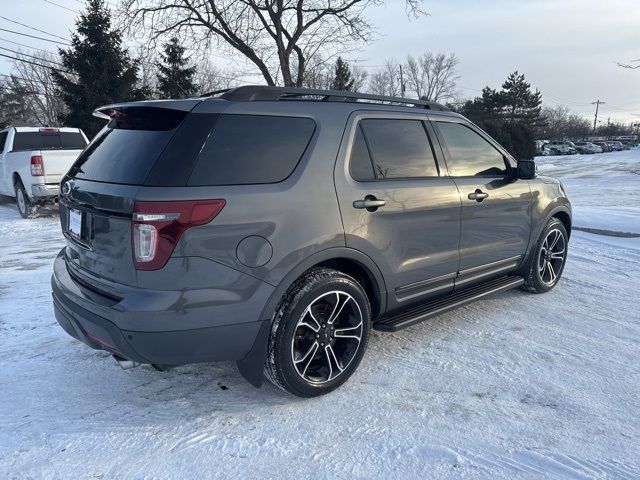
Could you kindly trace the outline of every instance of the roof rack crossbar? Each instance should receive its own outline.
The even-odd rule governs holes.
[[[262,86],[242,86],[222,91],[212,92],[202,96],[209,96],[218,95],[218,98],[230,101],[270,101],[299,99],[303,97],[320,97],[320,100],[330,102],[362,101],[374,103],[396,104],[402,106],[411,106],[435,110],[448,111],[447,107],[438,103],[422,100],[345,91],[325,90],[288,87]]]

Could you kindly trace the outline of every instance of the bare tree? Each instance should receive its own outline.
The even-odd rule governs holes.
[[[588,134],[592,129],[590,121],[572,112],[566,106],[545,106],[542,111],[542,115],[545,120],[545,125],[541,133],[543,137],[550,140],[561,139],[567,137],[576,137]]]
[[[194,81],[199,87],[201,93],[211,92],[233,87],[238,86],[242,83],[241,79],[242,75],[234,70],[222,70],[212,64],[209,60],[205,58],[197,63],[197,70],[194,76]]]
[[[399,96],[401,93],[401,89],[399,71],[399,64],[393,59],[387,59],[384,64],[383,68],[375,72],[369,76],[368,89],[370,92],[378,95],[395,96]]]
[[[326,90],[331,88],[333,77],[333,73],[331,69],[331,63],[325,60],[318,55],[317,55],[308,59],[302,84],[302,87],[314,89],[322,89]]]
[[[141,44],[136,47],[136,57],[138,64],[138,82],[137,87],[145,92],[148,96],[152,98],[157,89],[157,58],[155,48],[151,48],[149,45]]]
[[[241,54],[255,65],[270,86],[280,82],[287,86],[303,86],[308,61],[315,56],[326,56],[333,50],[347,51],[356,44],[369,41],[374,34],[374,28],[364,15],[365,8],[381,4],[384,0],[121,0],[120,12],[127,28],[135,35],[150,30],[152,42],[167,34],[188,37],[190,44],[206,50],[212,42],[225,50]],[[405,0],[404,4],[408,14],[416,16],[425,13],[420,10],[421,0]]]
[[[351,70],[352,76],[353,81],[354,81],[353,85],[352,90],[356,92],[364,92],[368,81],[368,71],[364,70],[356,65],[354,65]]]
[[[62,98],[57,95],[52,76],[52,69],[62,67],[56,54],[43,52],[35,52],[28,55],[21,53],[15,54],[19,60],[12,60],[13,73],[12,79],[8,86],[15,93],[21,96],[24,110],[32,121],[42,126],[56,125],[66,109]]]
[[[308,62],[302,86],[307,88],[320,89],[326,90],[331,89],[335,74],[334,69],[335,64],[318,58],[311,58]],[[350,66],[351,74],[351,79],[353,80],[352,91],[357,92],[363,92],[366,88],[368,77],[368,73],[360,67],[354,66]]]
[[[417,97],[429,101],[445,101],[453,98],[457,95],[456,83],[459,78],[457,74],[456,68],[459,63],[459,59],[452,52],[448,55],[441,53],[434,55],[430,51],[417,58],[408,55],[406,67],[407,75],[407,83],[410,91],[414,92]]]

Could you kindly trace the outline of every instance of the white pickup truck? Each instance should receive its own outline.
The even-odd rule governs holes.
[[[0,195],[15,197],[19,211],[23,218],[28,218],[40,204],[57,199],[59,193],[59,185],[64,174],[68,171],[88,142],[84,133],[78,128],[9,127],[0,131]]]

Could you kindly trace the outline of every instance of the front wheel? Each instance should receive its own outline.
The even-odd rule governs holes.
[[[268,356],[265,366],[265,374],[275,385],[294,395],[302,397],[314,397],[328,393],[342,385],[353,373],[359,365],[367,346],[371,320],[369,301],[361,286],[351,277],[341,272],[326,268],[315,268],[310,270],[294,283],[282,300],[276,311],[269,341]]]
[[[526,290],[535,293],[543,293],[548,291],[555,287],[562,275],[566,260],[568,251],[568,234],[562,222],[556,218],[551,218],[543,230],[532,254],[528,264],[528,268],[525,272],[525,283],[522,287]]]

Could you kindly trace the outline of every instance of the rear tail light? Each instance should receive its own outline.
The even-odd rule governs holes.
[[[220,213],[226,202],[222,199],[209,200],[152,202],[135,202],[134,206],[132,236],[135,269],[144,270],[155,270],[163,267],[169,259],[183,232],[191,227],[207,224]]]
[[[44,168],[42,158],[42,156],[38,155],[32,155],[30,159],[30,170],[32,176],[44,176]]]

